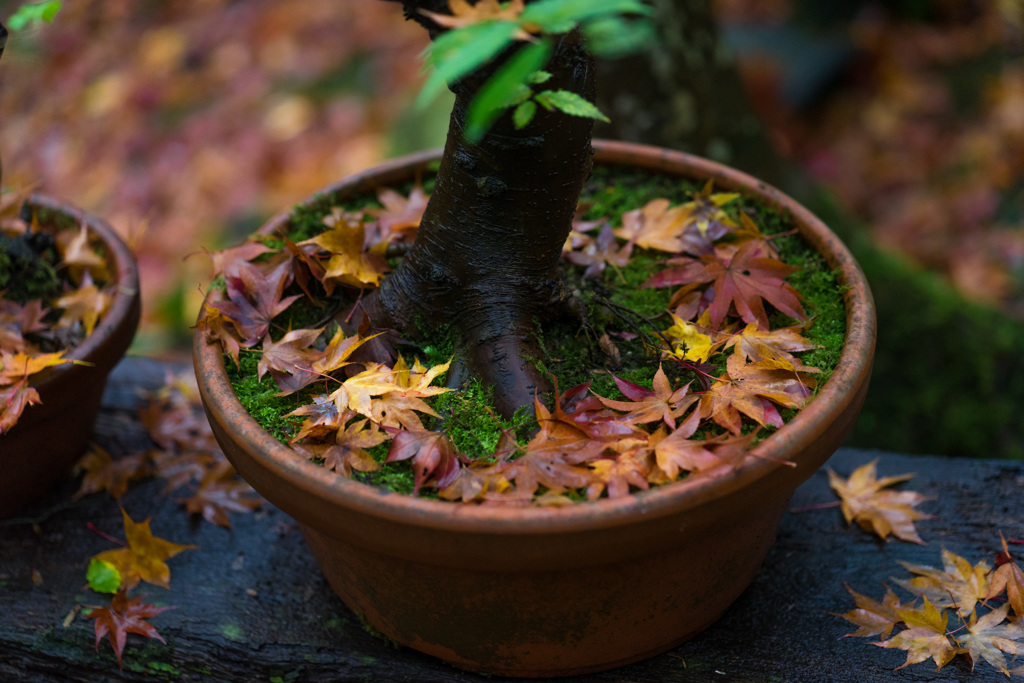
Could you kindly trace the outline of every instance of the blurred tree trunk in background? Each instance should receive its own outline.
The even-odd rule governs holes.
[[[745,93],[732,55],[720,39],[710,0],[651,0],[658,41],[645,51],[622,59],[605,61],[599,64],[598,105],[613,121],[594,130],[597,136],[640,142],[681,150],[728,164],[772,183],[781,185],[793,178],[769,143],[764,128]]]

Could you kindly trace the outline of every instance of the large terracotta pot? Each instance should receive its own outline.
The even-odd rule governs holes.
[[[553,509],[504,509],[424,500],[375,489],[339,476],[304,459],[263,431],[236,400],[226,374],[221,349],[195,334],[194,359],[200,389],[214,433],[233,465],[258,492],[297,520],[322,570],[343,602],[375,628],[396,641],[471,670],[514,676],[570,675],[611,668],[654,655],[683,642],[714,622],[751,582],[774,539],[778,523],[795,488],[825,462],[843,440],[855,420],[867,390],[875,337],[874,306],[864,276],[843,244],[813,215],[782,193],[749,176],[705,160],[662,149],[608,142],[596,144],[596,163],[630,165],[700,181],[713,179],[715,190],[742,191],[790,212],[803,235],[839,270],[846,292],[848,337],[839,365],[818,396],[787,425],[756,446],[758,454],[729,476],[674,483],[628,497]],[[325,190],[341,198],[412,180],[438,153],[407,157],[345,180]],[[265,229],[287,225],[288,215],[277,216]],[[782,458],[797,463],[795,468],[775,464]]]
[[[91,233],[99,237],[116,279],[114,298],[106,314],[83,342],[66,354],[67,358],[83,361],[88,365],[69,364],[53,367],[31,377],[31,384],[39,392],[41,404],[27,407],[14,427],[0,437],[0,517],[9,516],[47,491],[82,455],[89,441],[109,373],[126,352],[135,334],[140,318],[140,303],[138,265],[132,252],[108,223],[79,209],[45,196],[34,194],[27,201],[41,221],[46,222],[45,212],[71,219],[77,225],[85,224]]]

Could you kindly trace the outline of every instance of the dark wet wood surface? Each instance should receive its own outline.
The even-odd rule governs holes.
[[[167,644],[129,634],[121,671],[106,640],[95,650],[92,622],[75,613],[77,605],[103,605],[106,599],[86,589],[85,573],[90,556],[116,546],[88,527],[123,536],[120,504],[102,493],[71,501],[78,482],[69,475],[44,499],[12,519],[0,521],[0,681],[222,681],[241,682],[368,681],[467,682],[504,680],[463,672],[413,650],[397,648],[366,630],[329,589],[291,519],[270,505],[255,514],[232,514],[232,530],[189,518],[175,499],[162,494],[163,482],[154,479],[134,485],[120,503],[136,521],[150,517],[155,536],[200,547],[171,558],[171,591],[144,584],[133,592],[149,602],[176,607],[151,619]],[[917,472],[905,487],[935,498],[920,507],[937,518],[917,523],[926,547],[895,541],[884,543],[857,528],[846,527],[837,507],[787,513],[775,544],[754,583],[714,626],[687,644],[644,662],[595,675],[558,680],[644,683],[667,681],[999,681],[1007,679],[983,662],[973,674],[962,657],[938,672],[930,661],[896,671],[906,656],[866,644],[873,638],[843,638],[854,626],[829,613],[849,611],[854,605],[843,584],[878,600],[890,578],[908,576],[898,561],[940,566],[942,547],[975,561],[995,558],[1001,529],[1008,538],[1024,538],[1024,462],[969,460],[843,449],[827,465],[842,475],[877,457],[880,476]],[[169,365],[142,358],[128,358],[112,374],[94,440],[116,457],[152,447],[135,414],[143,390],[159,386]],[[800,509],[835,500],[823,469],[797,490],[790,507]]]

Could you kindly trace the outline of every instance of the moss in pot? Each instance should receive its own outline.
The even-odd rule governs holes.
[[[605,669],[665,650],[709,625],[748,584],[768,548],[789,495],[838,445],[863,399],[874,336],[869,292],[845,248],[805,210],[756,180],[709,162],[662,150],[609,143],[597,145],[598,164],[624,164],[715,188],[704,196],[711,219],[714,193],[739,192],[792,217],[795,228],[838,271],[846,302],[847,344],[829,380],[789,424],[747,449],[758,436],[726,410],[692,452],[710,471],[663,487],[638,474],[634,465],[657,462],[657,445],[714,412],[710,378],[691,332],[711,338],[728,316],[700,283],[664,282],[669,298],[683,285],[671,308],[680,315],[627,333],[648,336],[651,357],[673,368],[646,388],[609,380],[603,400],[562,384],[556,401],[536,320],[560,317],[586,329],[590,318],[627,315],[614,301],[596,316],[566,282],[560,260],[591,164],[589,125],[584,118],[541,111],[522,129],[513,109],[476,143],[464,137],[474,94],[490,72],[518,63],[521,50],[459,80],[453,122],[432,195],[411,248],[390,242],[390,253],[405,251],[405,258],[353,308],[309,316],[325,328],[306,344],[282,305],[294,295],[283,288],[292,274],[307,289],[321,270],[335,283],[370,285],[389,244],[364,251],[368,226],[332,207],[384,187],[413,182],[437,157],[423,154],[352,177],[264,227],[264,241],[243,246],[246,265],[227,270],[224,288],[210,291],[195,339],[196,370],[213,429],[236,468],[264,495],[298,520],[323,570],[343,600],[383,634],[466,668],[510,675],[560,675]],[[345,417],[323,445],[309,446],[324,424],[295,425],[307,433],[290,448],[255,423],[230,388],[227,367],[259,345],[264,359],[282,356],[286,338],[333,357],[331,361],[265,363],[263,369],[281,383],[323,387],[323,374],[340,373],[300,421],[335,413]],[[451,443],[415,427],[434,417],[414,403],[438,394],[441,371],[448,385],[492,387],[494,420],[514,426],[523,406],[534,429],[517,445],[497,445],[489,463],[466,464]],[[337,475],[319,461],[345,473],[374,469],[366,459],[388,439],[390,460],[412,460],[416,487],[472,502],[463,505],[387,492]],[[379,355],[393,329],[408,338],[440,321],[455,332],[453,365],[417,368],[410,357],[404,367]],[[589,62],[575,34],[546,39],[553,56],[543,87],[589,96]],[[331,239],[295,234],[286,262],[260,252],[301,224],[308,211],[329,215]],[[800,406],[812,381],[791,362],[778,398]],[[623,400],[665,404],[657,420],[641,421]],[[594,487],[585,473],[613,469],[624,455],[635,461]],[[643,206],[639,216],[613,252],[642,241]],[[707,389],[683,392],[682,365],[696,383],[705,377]],[[776,423],[777,410],[758,402],[760,423]],[[245,279],[263,282],[259,297],[243,294]],[[778,294],[775,303],[800,316],[791,299]],[[268,280],[246,273],[250,266],[276,275]],[[675,478],[657,464],[654,480]],[[683,223],[663,237],[682,240]],[[706,220],[694,239],[707,238]]]

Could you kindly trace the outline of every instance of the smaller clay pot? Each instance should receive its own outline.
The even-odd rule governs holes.
[[[140,301],[138,265],[134,255],[109,224],[97,217],[52,198],[36,194],[29,197],[28,206],[37,211],[46,210],[68,217],[80,225],[84,223],[92,234],[99,236],[116,278],[113,301],[106,314],[83,342],[66,354],[67,358],[83,361],[88,365],[68,364],[54,367],[32,376],[31,384],[39,392],[41,404],[28,406],[15,426],[0,436],[0,518],[9,516],[45,493],[82,455],[89,441],[109,373],[126,352],[135,334],[140,318]]]

